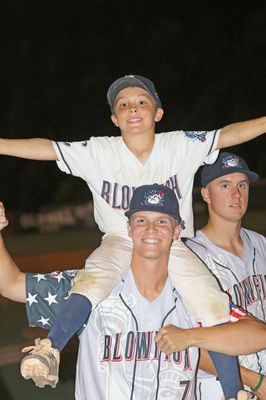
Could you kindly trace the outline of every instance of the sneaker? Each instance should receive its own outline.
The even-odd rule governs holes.
[[[23,348],[21,352],[26,352],[30,351],[30,354],[22,359],[20,367],[21,374],[24,379],[32,379],[37,387],[43,388],[44,386],[49,385],[55,389],[57,383],[59,379],[58,374],[59,372],[60,354],[58,350],[52,347],[50,339],[35,339],[35,345]]]
[[[238,392],[237,400],[246,400],[251,399],[251,393],[250,393],[246,391],[242,390]]]

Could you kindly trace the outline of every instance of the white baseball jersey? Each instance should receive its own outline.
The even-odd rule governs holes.
[[[182,400],[195,399],[194,395],[195,383],[194,379],[198,357],[198,349],[192,348],[166,356],[164,353],[160,353],[154,341],[155,336],[160,327],[171,323],[186,329],[197,325],[187,312],[179,296],[168,279],[160,295],[152,303],[143,297],[135,285],[132,272],[130,269],[122,282],[113,290],[111,295],[94,309],[91,315],[87,326],[80,336],[80,344],[77,364],[76,385],[76,400],[127,400],[131,399],[138,400],[175,399]]]
[[[240,234],[244,245],[244,257],[242,259],[233,254],[228,252],[213,244],[202,231],[197,231],[194,238],[187,240],[186,244],[203,260],[218,279],[221,284],[223,289],[228,292],[233,302],[241,307],[256,317],[266,322],[266,238],[263,236],[253,231],[241,228]],[[253,354],[254,355],[242,356],[239,357],[241,365],[260,373],[266,375],[266,350]],[[199,373],[200,378],[209,377],[207,374]],[[206,399],[211,397],[205,397],[202,391],[202,399]],[[212,385],[216,384],[212,379]],[[220,387],[218,381],[216,386]],[[213,400],[217,398],[212,397]]]
[[[126,218],[124,214],[128,209],[133,190],[140,185],[157,183],[165,184],[174,190],[180,203],[180,214],[186,225],[186,229],[181,234],[186,237],[193,237],[192,192],[194,176],[200,165],[214,162],[219,152],[215,151],[220,131],[203,131],[199,132],[191,131],[176,131],[156,134],[154,146],[149,158],[144,165],[138,160],[125,144],[122,137],[93,137],[82,142],[53,142],[54,148],[57,154],[59,168],[64,172],[80,177],[86,181],[92,193],[94,202],[94,216],[100,230],[105,233],[120,232],[126,232]]]

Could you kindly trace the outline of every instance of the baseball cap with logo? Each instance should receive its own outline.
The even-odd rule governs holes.
[[[152,81],[142,76],[138,75],[127,75],[120,78],[113,82],[109,88],[107,94],[107,100],[112,112],[114,107],[114,102],[117,95],[121,90],[130,87],[138,87],[142,88],[148,92],[154,99],[155,103],[158,107],[162,107],[161,101],[157,93],[154,85]]]
[[[245,174],[248,178],[250,182],[256,181],[259,177],[257,173],[250,171],[248,165],[244,159],[237,155],[232,153],[226,152],[220,152],[220,153],[215,163],[206,165],[202,168],[201,175],[201,186],[205,187],[212,181],[219,177],[224,176],[228,174],[239,172]]]
[[[133,214],[140,211],[150,211],[157,212],[169,215],[176,220],[184,229],[184,221],[182,221],[179,211],[179,205],[178,200],[173,190],[168,187],[164,185],[154,184],[149,185],[144,185],[136,188],[131,199],[129,209],[124,215],[129,218]]]

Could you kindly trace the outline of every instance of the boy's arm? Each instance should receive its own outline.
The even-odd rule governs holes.
[[[160,350],[167,354],[183,350],[189,347],[197,347],[230,355],[251,354],[266,348],[266,324],[254,318],[245,316],[240,320],[233,323],[228,323],[223,325],[201,328],[182,329],[172,325],[169,325],[160,329],[155,339]]]
[[[260,379],[260,375],[256,372],[246,368],[242,366],[240,366],[240,373],[243,384],[251,388],[255,388]],[[216,376],[217,374],[215,368],[209,355],[208,351],[204,350],[201,350],[200,355],[199,368],[204,371],[208,373]],[[262,399],[266,398],[266,377],[264,376],[262,383],[260,387],[256,392],[257,397]]]
[[[27,159],[38,160],[57,160],[57,156],[55,151],[53,147],[52,141],[48,139],[38,138],[31,139],[0,139],[0,154],[3,155],[13,156]]]
[[[221,129],[221,133],[217,145],[217,149],[221,149],[224,148],[229,147],[243,143],[253,139],[261,135],[266,132],[266,117],[261,117],[256,119],[235,123],[228,125]]]
[[[11,300],[21,302],[25,302],[25,273],[21,272],[11,257],[4,243],[3,237],[0,232],[0,295],[1,295]],[[0,231],[3,229],[8,225],[8,220],[6,219],[4,207],[0,201]]]

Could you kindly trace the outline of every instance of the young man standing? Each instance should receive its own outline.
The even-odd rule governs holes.
[[[249,184],[258,179],[258,175],[250,170],[245,160],[235,154],[225,152],[221,152],[216,162],[210,166],[204,166],[201,173],[202,196],[208,207],[208,222],[201,230],[197,231],[195,237],[187,241],[187,245],[204,261],[212,272],[218,279],[224,291],[228,293],[234,303],[240,306],[257,318],[266,322],[266,243],[265,237],[253,231],[241,227],[241,221],[245,214],[248,206],[249,190]],[[266,399],[266,350],[246,356],[240,357],[242,379],[260,399]],[[202,400],[220,400],[222,391],[220,385],[215,376],[199,373],[198,392]],[[254,340],[251,335],[250,341]]]

